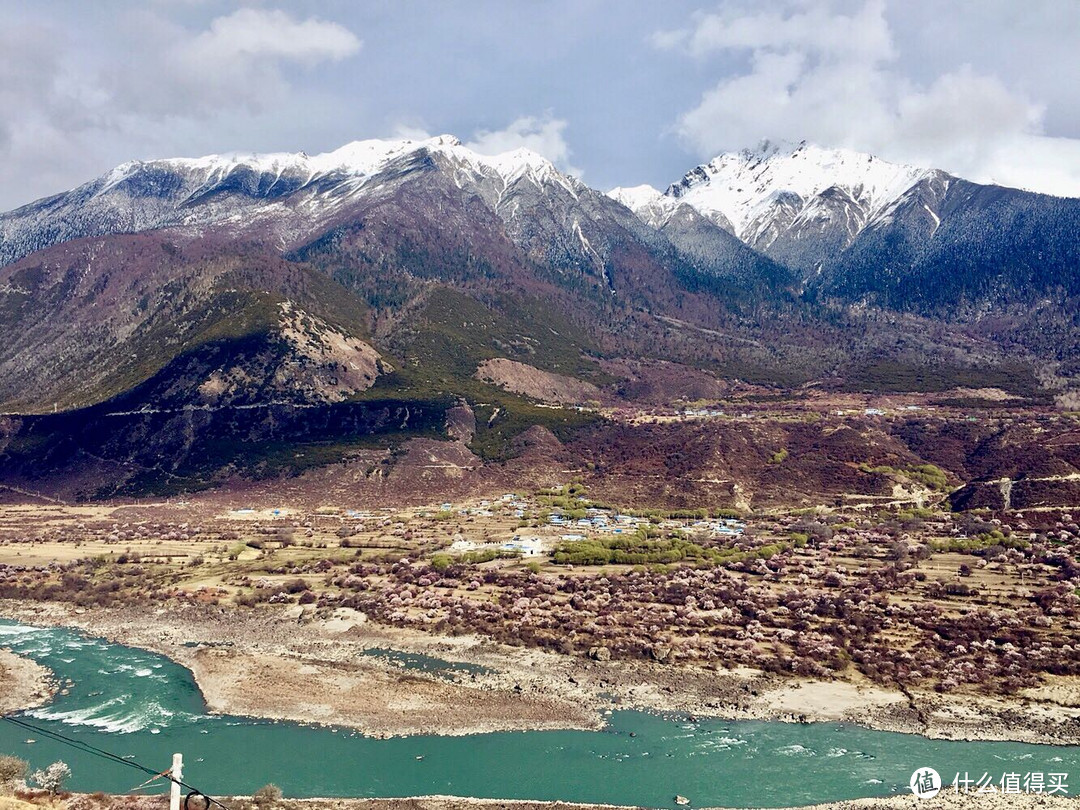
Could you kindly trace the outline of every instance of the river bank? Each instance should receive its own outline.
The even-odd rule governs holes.
[[[424,796],[404,799],[284,799],[275,804],[274,810],[632,810],[628,808],[613,805],[479,799],[444,796]],[[977,808],[981,810],[1023,810],[1076,808],[1080,803],[1080,798],[1074,797],[1027,795],[959,795],[947,792],[932,799],[917,800],[909,796],[852,800],[778,810],[910,810],[913,806],[925,810],[952,810],[956,808]],[[0,810],[27,810],[44,807],[56,810],[75,807],[85,810],[165,810],[168,806],[167,798],[162,796],[115,796],[76,794],[65,801],[42,796],[29,802],[0,796]],[[228,806],[237,810],[247,810],[254,806],[247,797],[219,798]],[[702,810],[725,810],[721,808],[705,808]]]
[[[73,626],[115,642],[156,651],[191,669],[211,711],[354,727],[368,736],[455,735],[519,729],[596,729],[603,724],[605,711],[623,708],[742,719],[854,723],[878,730],[909,732],[940,739],[990,740],[1066,744],[1080,744],[1080,685],[1063,679],[1021,697],[945,696],[928,691],[906,694],[868,683],[784,678],[755,671],[677,667],[648,662],[596,661],[492,643],[474,636],[444,637],[384,627],[367,622],[362,614],[340,609],[323,615],[296,607],[245,609],[192,605],[168,611],[136,608],[81,610],[57,603],[0,601],[0,614],[29,624]],[[393,660],[363,653],[374,648],[387,648],[482,668],[440,675],[402,666]]]
[[[47,669],[28,659],[0,648],[0,715],[30,709],[46,703],[54,693],[55,689],[51,681],[51,674]]]
[[[1073,797],[1024,795],[998,795],[978,796],[945,792],[932,799],[917,800],[912,795],[842,801],[781,810],[910,810],[913,806],[925,810],[952,810],[956,808],[979,808],[983,810],[1027,810],[1031,808],[1074,808],[1080,805],[1080,798]],[[319,799],[288,801],[280,810],[614,810],[612,805],[603,805],[469,799],[455,797],[434,796],[402,799],[323,800]],[[707,808],[704,810],[725,810],[722,808]]]

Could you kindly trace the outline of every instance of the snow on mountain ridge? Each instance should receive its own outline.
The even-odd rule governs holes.
[[[553,192],[566,193],[576,201],[586,188],[580,181],[559,171],[550,161],[534,151],[520,148],[493,155],[480,154],[452,136],[445,135],[426,139],[360,140],[323,154],[289,153],[239,153],[128,162],[74,189],[0,214],[0,268],[32,252],[67,240],[120,232],[134,232],[174,226],[193,227],[215,226],[274,233],[282,245],[293,243],[367,196],[375,197],[404,178],[417,178],[430,169],[455,183],[460,189],[479,194],[507,221],[522,213],[522,201]]]
[[[485,169],[496,172],[508,183],[525,175],[530,175],[537,179],[555,179],[567,185],[561,172],[548,160],[532,150],[521,148],[493,155],[485,155],[468,148],[454,136],[442,135],[425,139],[370,139],[351,142],[333,151],[309,156],[305,153],[225,153],[193,158],[173,158],[123,163],[107,174],[99,193],[106,192],[139,170],[147,167],[162,166],[205,175],[207,180],[217,180],[240,168],[248,168],[259,174],[282,175],[289,174],[305,178],[306,182],[323,175],[339,173],[359,179],[370,177],[398,158],[424,150],[444,155],[458,164],[479,170]]]
[[[662,228],[670,219],[674,212],[684,204],[664,194],[650,185],[645,184],[633,187],[617,187],[606,192],[607,196],[629,209],[643,222],[654,228]]]
[[[888,162],[872,155],[847,149],[828,149],[803,142],[792,147],[765,141],[758,148],[723,154],[687,173],[680,182],[669,187],[664,194],[692,205],[704,214],[721,213],[731,222],[738,236],[751,244],[768,227],[771,212],[779,206],[791,207],[798,197],[797,209],[809,206],[816,197],[834,187],[846,193],[863,212],[863,226],[882,212],[919,181],[934,174],[935,170]]]
[[[646,205],[657,203],[673,202],[670,197],[666,197],[663,193],[651,185],[645,184],[632,187],[616,187],[608,191],[607,195],[634,211]]]
[[[680,199],[667,195],[648,184],[631,187],[617,187],[607,191],[607,196],[627,207],[645,223],[655,228],[662,228],[682,206],[695,207]],[[708,211],[695,209],[697,213],[729,233],[735,233],[731,223],[723,213],[717,210]]]

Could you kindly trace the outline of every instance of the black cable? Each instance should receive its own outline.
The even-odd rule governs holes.
[[[150,775],[157,775],[158,772],[141,765],[133,761],[111,753],[80,740],[74,740],[52,730],[38,727],[13,717],[6,716],[2,718],[13,724],[25,729],[79,749],[84,752],[100,756],[136,769]]]
[[[173,782],[197,795],[203,796],[210,804],[216,805],[224,810],[232,810],[228,806],[204,793],[193,786],[172,776],[167,772],[159,772],[138,763],[133,760],[124,758],[80,740],[76,740],[52,730],[41,728],[11,716],[0,715],[0,718],[25,729],[75,748],[83,752],[98,756],[135,769],[152,776],[165,776]]]
[[[152,776],[165,776],[177,784],[199,795],[203,795],[210,803],[217,805],[225,810],[230,810],[226,805],[204,794],[193,786],[173,777],[166,772],[158,772],[132,760],[124,758],[80,740],[75,740],[55,731],[38,727],[19,719],[8,716],[0,718],[8,721],[18,726],[75,748],[80,751],[98,756],[130,767]]]

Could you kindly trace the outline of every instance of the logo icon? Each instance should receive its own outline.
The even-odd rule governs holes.
[[[935,797],[940,791],[942,787],[941,779],[937,771],[931,768],[919,768],[912,775],[909,784],[912,791],[915,796],[920,799],[926,799]]]

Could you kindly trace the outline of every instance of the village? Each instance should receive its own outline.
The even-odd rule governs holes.
[[[294,603],[308,617],[346,608],[382,625],[443,635],[474,634],[514,646],[529,646],[597,659],[635,659],[726,668],[748,665],[765,671],[932,688],[942,691],[991,688],[1005,693],[1046,688],[1080,674],[1079,529],[1069,512],[1038,512],[1000,517],[985,512],[956,514],[938,509],[823,510],[757,515],[725,510],[632,510],[592,501],[580,482],[562,486],[408,509],[230,505],[211,500],[116,506],[7,506],[0,508],[0,598],[63,603],[85,608],[124,605],[208,604],[241,611]]]

